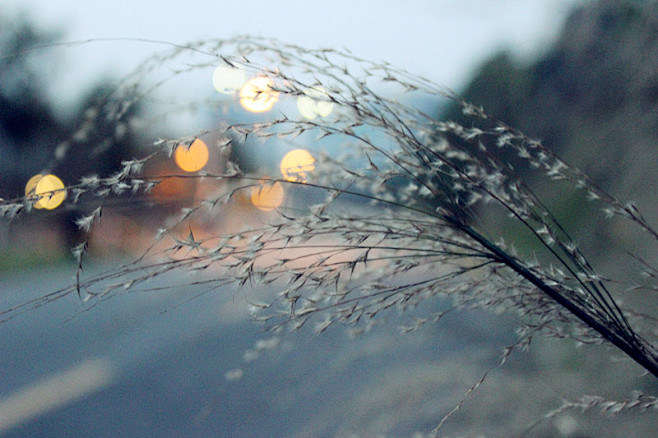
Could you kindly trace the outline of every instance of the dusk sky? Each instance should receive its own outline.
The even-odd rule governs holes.
[[[587,0],[478,0],[402,1],[380,0],[312,2],[258,0],[246,1],[213,1],[207,0],[186,2],[138,0],[117,0],[111,3],[95,1],[64,0],[55,2],[43,0],[3,0],[3,11],[13,13],[22,12],[46,28],[61,29],[65,42],[110,37],[132,37],[184,43],[204,38],[219,38],[245,34],[275,38],[312,48],[323,47],[344,47],[362,57],[374,60],[384,60],[454,89],[466,83],[474,67],[497,49],[508,48],[522,56],[533,56],[541,52],[560,30],[564,19],[571,7]],[[54,72],[57,84],[53,91],[55,97],[65,101],[71,99],[81,83],[90,83],[99,76],[118,76],[126,73],[141,60],[164,47],[147,43],[119,41],[115,42],[96,42],[59,49],[63,59]]]

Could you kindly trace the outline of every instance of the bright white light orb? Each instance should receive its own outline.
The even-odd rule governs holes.
[[[304,91],[305,95],[297,97],[297,106],[299,111],[302,116],[310,120],[317,118],[318,116],[323,117],[329,116],[333,110],[334,103],[328,100],[328,94],[324,88],[320,87],[313,87],[315,88],[310,88]]]
[[[225,94],[233,94],[241,88],[245,82],[246,78],[246,74],[244,70],[227,66],[218,66],[213,73],[212,80],[214,89],[220,93]]]
[[[262,112],[269,111],[274,105],[278,101],[279,93],[271,89],[275,86],[272,80],[266,77],[257,77],[244,84],[240,91],[240,104],[247,110],[253,112]]]

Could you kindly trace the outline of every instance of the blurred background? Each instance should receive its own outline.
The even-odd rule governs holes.
[[[290,2],[175,2],[118,1],[111,4],[4,0],[0,14],[0,198],[14,200],[33,188],[73,184],[87,175],[109,176],[121,169],[121,161],[143,156],[158,136],[191,134],[212,126],[217,114],[191,112],[172,123],[154,121],[154,107],[233,91],[212,69],[198,80],[189,80],[111,120],[98,114],[99,103],[111,103],[112,92],[146,58],[170,44],[251,33],[309,47],[344,47],[363,58],[386,61],[453,89],[500,120],[527,133],[591,175],[597,184],[624,199],[634,199],[650,224],[658,223],[656,196],[658,153],[658,6],[652,1],[504,0],[332,2],[331,6]],[[402,337],[391,319],[366,336],[354,337],[335,331],[317,338],[304,331],[281,339],[269,337],[245,317],[247,302],[241,293],[229,289],[188,303],[183,288],[175,293],[128,295],[87,310],[72,296],[0,324],[0,436],[407,436],[431,430],[483,373],[495,365],[503,347],[514,341],[513,320],[475,313],[462,314]],[[447,434],[505,436],[510,431],[517,433],[568,398],[593,393],[620,398],[638,388],[657,394],[658,385],[615,366],[607,350],[576,349],[567,343],[545,341],[494,374],[445,428]],[[0,223],[0,303],[3,309],[71,283],[75,270],[69,249],[83,239],[73,221],[96,207],[91,203],[69,203],[38,203],[31,214]],[[136,254],[170,214],[202,194],[204,187],[177,180],[157,187],[149,197],[120,202],[103,219],[90,271],[101,272],[107,261]],[[614,269],[620,247],[633,247],[649,261],[657,261],[651,242],[617,224],[594,220],[581,206],[582,196],[567,190],[557,195],[536,190],[551,199],[553,208],[604,269]],[[528,432],[529,436],[650,436],[658,422],[655,416],[608,418],[567,413]],[[190,141],[188,153],[152,163],[154,175],[212,168],[214,157],[204,144]],[[275,208],[253,193],[220,220],[242,222]],[[269,154],[239,153],[244,167],[278,166],[286,155],[274,146]],[[261,119],[274,107],[250,108],[237,102],[222,116],[228,121]],[[464,121],[458,109],[445,102],[417,102],[439,118]],[[302,155],[296,165],[310,169],[314,159]],[[324,109],[314,106],[310,117],[322,116]],[[66,160],[55,159],[66,144]],[[244,152],[255,146],[242,144]]]
[[[167,48],[164,42],[187,43],[208,37],[219,38],[242,34],[279,38],[284,41],[311,47],[347,48],[357,55],[368,59],[385,60],[455,90],[463,89],[473,77],[479,64],[493,53],[507,49],[519,63],[535,59],[555,41],[573,1],[489,1],[401,2],[334,2],[329,9],[317,6],[300,8],[296,3],[250,2],[248,7],[229,2],[197,2],[184,8],[173,2],[166,2],[155,7],[149,2],[122,1],[109,6],[92,3],[81,7],[78,2],[62,3],[9,0],[3,3],[2,50],[2,128],[1,169],[3,180],[0,197],[10,199],[23,194],[30,178],[43,172],[51,173],[69,185],[88,175],[108,176],[116,171],[122,160],[143,155],[139,145],[149,145],[156,136],[176,135],[180,132],[164,132],[163,125],[137,126],[138,115],[148,119],[153,107],[137,106],[118,120],[106,120],[90,109],[104,104],[115,87],[148,57]],[[176,91],[165,97],[171,101],[204,98],[216,93],[208,75],[177,83]],[[79,237],[70,223],[81,212],[68,210],[64,205],[50,220],[60,219],[51,238],[61,237],[65,246],[71,246]],[[192,119],[179,117],[168,120],[189,136],[211,116],[207,114],[195,114]],[[76,136],[65,161],[54,164],[53,157],[58,146],[70,139],[80,128],[92,123],[101,124]],[[25,248],[23,232],[5,232],[5,248],[17,245]],[[161,186],[160,192],[182,190],[186,188]],[[244,117],[246,111],[238,107],[232,117]],[[176,170],[163,164],[162,172]]]

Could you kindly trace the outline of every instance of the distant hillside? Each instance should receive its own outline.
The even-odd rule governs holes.
[[[540,140],[568,162],[589,174],[598,185],[624,201],[634,200],[649,223],[658,227],[658,3],[654,1],[605,1],[590,2],[574,10],[566,22],[556,43],[541,58],[530,63],[521,63],[508,53],[499,53],[483,64],[469,85],[460,94],[468,101],[481,106],[492,116]],[[582,193],[567,185],[553,186],[527,176],[521,166],[519,173],[549,205],[560,220],[601,267],[619,277],[624,270],[630,278],[637,278],[637,272],[628,267],[636,263],[628,259],[624,250],[631,249],[651,263],[656,264],[655,241],[625,221],[608,220],[596,214],[597,204],[587,203]],[[533,252],[533,242],[519,242],[516,230],[504,219],[489,216],[493,226],[507,238],[516,238],[517,244]],[[449,107],[441,117],[469,124],[458,107]]]
[[[630,196],[636,197],[648,187],[658,187],[658,4],[653,1],[597,1],[575,10],[568,19],[556,44],[540,59],[529,65],[522,65],[507,53],[500,53],[486,62],[462,94],[467,100],[483,106],[488,113],[533,137],[540,139],[569,162],[578,166],[602,185],[623,197]],[[636,200],[658,220],[658,212],[653,201],[653,192],[651,198]],[[442,118],[461,119],[458,109],[453,107],[444,114]]]

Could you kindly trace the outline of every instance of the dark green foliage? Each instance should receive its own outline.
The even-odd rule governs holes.
[[[556,44],[541,57],[528,65],[514,59],[510,54],[502,52],[483,64],[474,78],[461,94],[466,101],[482,106],[491,116],[542,140],[545,145],[585,171],[605,188],[648,180],[657,183],[656,172],[643,164],[658,140],[658,25],[658,5],[654,2],[603,1],[591,3],[573,12],[567,21]],[[464,121],[457,106],[452,106],[441,117]]]

